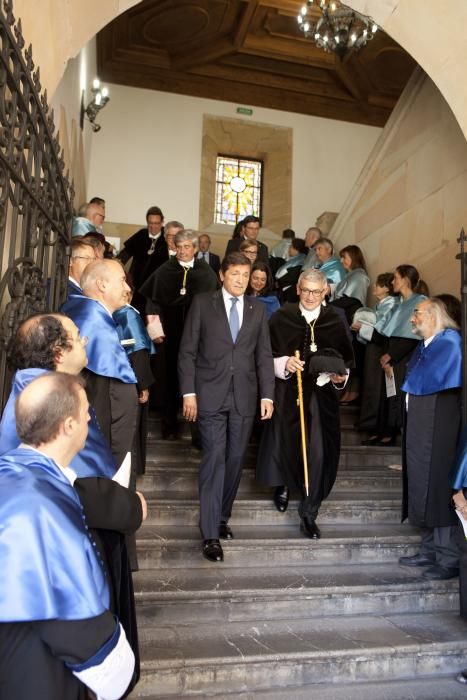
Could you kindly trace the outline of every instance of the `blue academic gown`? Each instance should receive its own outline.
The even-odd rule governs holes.
[[[88,337],[88,343],[86,347],[86,352],[88,359],[87,369],[97,375],[118,380],[126,384],[136,384],[137,380],[128,359],[127,354],[121,345],[116,324],[112,316],[100,302],[82,295],[71,295],[61,307],[60,311],[70,317],[78,327],[81,335]]]
[[[91,419],[88,424],[88,434],[84,448],[74,457],[70,465],[79,478],[88,477],[106,477],[111,479],[117,470],[109,446],[100,430],[92,408],[90,408]],[[33,368],[18,370],[14,376],[12,389],[3,413],[0,425],[0,455],[17,447],[20,442],[16,432],[16,424],[14,408],[16,399],[20,392],[34,379],[50,372],[49,370]]]
[[[328,282],[328,283],[337,285],[345,278],[346,272],[340,261],[337,257],[333,256],[328,260],[324,263],[320,265],[318,269],[324,274]]]
[[[97,617],[109,608],[109,593],[102,562],[89,535],[82,507],[77,494],[63,472],[52,459],[28,447],[20,447],[0,456],[0,519],[1,525],[0,572],[0,622],[18,622],[38,620],[76,620]]]

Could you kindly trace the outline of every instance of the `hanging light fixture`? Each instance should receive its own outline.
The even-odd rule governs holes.
[[[338,0],[307,0],[301,9],[297,19],[300,28],[306,37],[314,41],[317,46],[328,52],[336,53],[341,60],[348,52],[360,49],[373,38],[378,28],[377,24],[370,18],[359,13],[344,5]],[[321,16],[315,21],[316,12],[320,12]]]
[[[91,90],[93,98],[85,108],[84,103],[84,90],[82,91],[80,125],[81,129],[83,129],[84,123],[84,119],[87,118],[94,133],[100,131],[101,127],[95,120],[100,110],[104,108],[110,99],[109,92],[107,87],[102,87],[98,78],[95,78]]]

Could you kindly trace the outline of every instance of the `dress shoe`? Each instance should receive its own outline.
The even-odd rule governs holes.
[[[376,444],[379,447],[391,447],[395,445],[396,443],[396,439],[395,435],[390,437],[385,437],[378,440]]]
[[[464,669],[456,678],[457,681],[463,684],[467,684],[467,669]]]
[[[428,569],[423,572],[422,577],[426,579],[433,580],[446,580],[460,576],[459,575],[459,569],[455,567],[445,567],[438,565],[434,565]]]
[[[302,519],[300,528],[304,535],[312,539],[321,539],[321,534],[320,530],[315,521],[305,516]]]
[[[222,521],[219,527],[219,536],[221,539],[225,539],[230,540],[234,538],[233,532],[232,531],[228,524]]]
[[[373,436],[369,438],[369,439],[361,441],[361,445],[364,446],[378,446],[379,440],[379,436]]]
[[[203,556],[208,560],[212,562],[223,562],[223,552],[222,548],[218,539],[209,539],[203,541]]]
[[[424,556],[419,553],[411,556],[404,556],[399,558],[399,564],[403,566],[415,567],[430,566],[434,566],[434,560]]]
[[[286,511],[288,506],[289,500],[289,494],[290,492],[288,487],[283,485],[276,487],[273,500],[276,507],[278,511],[282,513]]]

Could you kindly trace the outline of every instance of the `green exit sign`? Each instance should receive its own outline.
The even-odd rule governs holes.
[[[237,107],[236,111],[239,115],[240,114],[251,116],[253,113],[253,109],[244,107]]]

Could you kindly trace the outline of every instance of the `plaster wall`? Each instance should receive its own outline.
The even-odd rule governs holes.
[[[434,294],[447,292],[459,295],[460,279],[459,263],[455,258],[458,251],[457,237],[467,218],[467,143],[451,110],[435,85],[420,69],[413,76],[385,128],[369,160],[356,183],[333,228],[332,235],[338,246],[356,242],[364,252],[371,276],[393,269],[399,264],[408,263],[416,266]]]
[[[88,195],[99,191],[107,201],[108,219],[115,222],[138,225],[144,222],[145,211],[152,204],[160,205],[167,219],[178,219],[190,228],[207,227],[205,206],[200,214],[200,186],[206,173],[202,169],[203,119],[239,118],[236,104],[153,91],[110,85],[111,101],[101,115],[102,130],[93,139]],[[382,129],[267,109],[255,108],[252,117],[242,118],[244,125],[255,127],[255,133],[260,133],[263,124],[265,136],[270,134],[270,127],[285,127],[291,130],[291,164],[292,208],[286,223],[301,235],[323,211],[339,211]],[[212,215],[215,201],[212,196]],[[276,234],[282,234],[279,225]]]
[[[66,167],[69,171],[74,183],[75,194],[74,205],[76,209],[86,200],[86,192],[89,173],[91,148],[94,136],[89,124],[85,121],[83,130],[80,129],[81,94],[84,89],[84,101],[87,105],[91,98],[90,88],[93,80],[96,76],[96,44],[94,38],[79,52],[78,56],[69,60],[63,77],[50,101],[50,106],[54,111],[56,127],[59,131],[60,142],[63,148]]]

